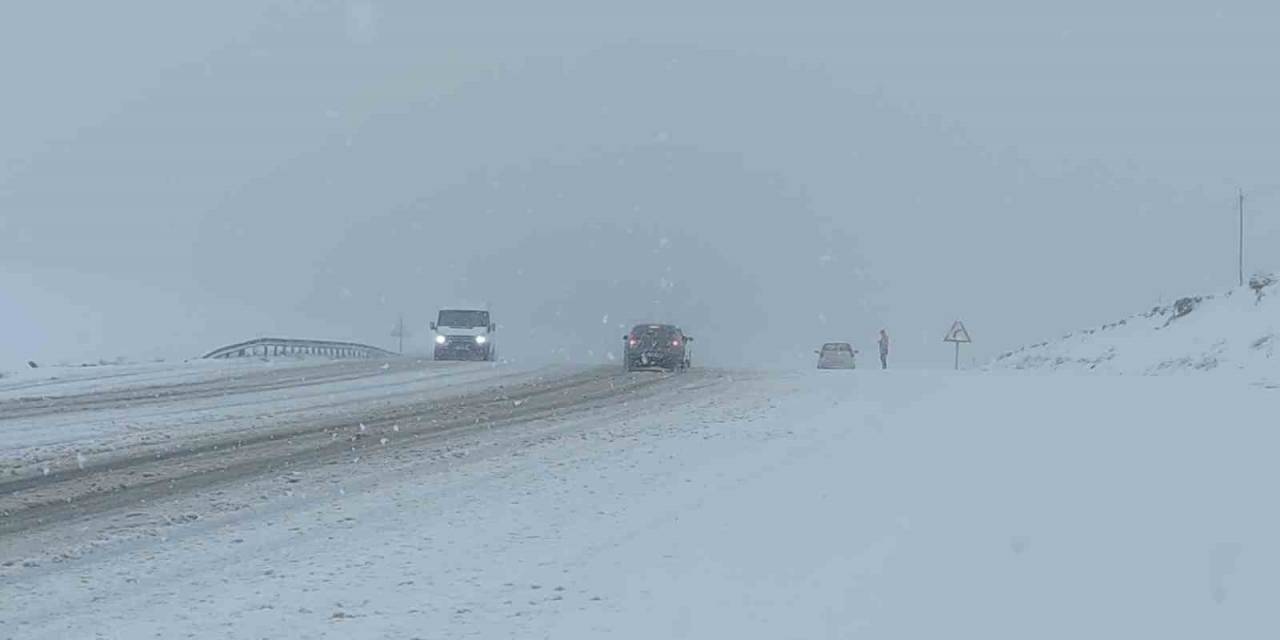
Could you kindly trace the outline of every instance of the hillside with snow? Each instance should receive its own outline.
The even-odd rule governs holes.
[[[1280,375],[1280,360],[1276,356],[1277,331],[1280,319],[1280,291],[1272,277],[1255,277],[1247,287],[1236,288],[1219,295],[1181,298],[1171,305],[1163,306],[1096,328],[1084,330],[1002,354],[987,367],[993,370],[1053,370],[1152,375],[1186,372],[1231,371],[1252,375]]]

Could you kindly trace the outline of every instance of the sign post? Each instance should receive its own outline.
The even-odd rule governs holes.
[[[955,346],[955,370],[959,370],[959,363],[960,345],[963,343],[971,343],[972,340],[967,330],[961,321],[957,320],[953,324],[951,328],[944,339],[944,342],[952,342]]]
[[[400,314],[397,325],[393,329],[390,335],[398,339],[398,352],[403,355],[403,346],[404,340],[409,334],[404,325],[403,314]]]

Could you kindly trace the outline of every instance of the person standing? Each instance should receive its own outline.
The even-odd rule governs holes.
[[[880,336],[878,341],[880,358],[882,366],[882,370],[887,370],[887,359],[889,351],[889,338],[885,329],[880,329]]]

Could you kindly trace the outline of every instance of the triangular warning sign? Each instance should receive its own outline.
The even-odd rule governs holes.
[[[961,321],[955,321],[944,339],[945,342],[966,343],[972,342],[967,330]]]

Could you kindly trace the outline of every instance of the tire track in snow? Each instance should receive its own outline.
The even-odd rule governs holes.
[[[604,368],[553,380],[518,384],[507,388],[491,388],[463,396],[369,411],[364,419],[354,422],[349,418],[318,422],[249,437],[245,436],[119,461],[104,467],[76,469],[44,477],[31,477],[0,484],[0,539],[84,519],[158,499],[190,493],[225,484],[320,465],[352,460],[364,455],[381,455],[476,429],[503,428],[537,420],[575,414],[605,406],[652,398],[690,375],[628,375]],[[394,432],[394,440],[383,439]]]

